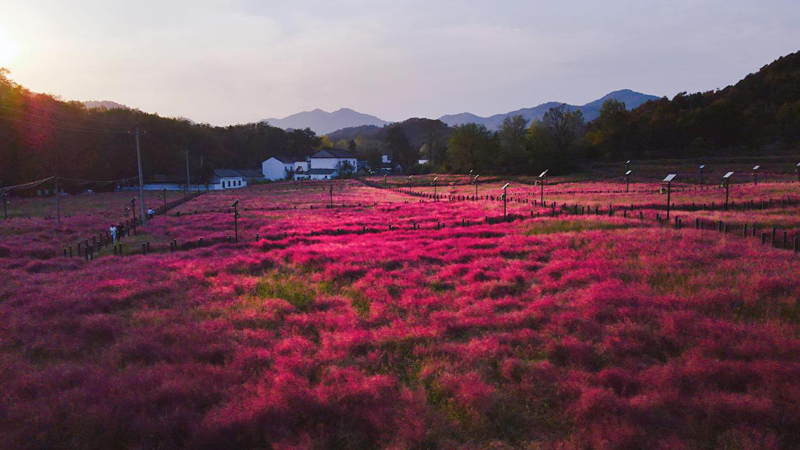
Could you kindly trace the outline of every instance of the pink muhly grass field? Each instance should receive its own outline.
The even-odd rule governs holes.
[[[333,199],[353,207],[326,209],[327,191],[301,191],[289,183],[204,195],[151,222],[143,235],[186,242],[232,234],[231,201],[240,199],[240,233],[247,241],[144,256],[103,256],[94,261],[18,254],[19,240],[1,242],[15,257],[0,257],[0,448],[646,448],[794,448],[800,441],[800,340],[799,335],[800,261],[796,255],[748,240],[697,230],[675,230],[619,216],[570,216],[530,218],[531,204],[514,204],[513,211],[529,218],[511,223],[483,224],[483,218],[503,215],[498,202],[433,202],[347,181]]]

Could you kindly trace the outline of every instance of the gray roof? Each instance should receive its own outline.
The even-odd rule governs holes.
[[[306,158],[302,157],[297,157],[278,155],[280,156],[273,156],[273,159],[274,158],[285,164],[292,164],[298,162],[306,162]]]
[[[237,172],[239,172],[243,177],[248,178],[263,178],[264,176],[262,172],[263,171],[252,169],[238,169]]]
[[[225,178],[241,178],[243,175],[236,170],[230,169],[215,169],[213,173],[214,177]]]
[[[337,170],[335,169],[309,169],[308,171],[304,172],[303,173],[303,174],[314,175],[331,175],[337,172]]]
[[[314,158],[328,158],[351,159],[356,159],[356,156],[349,152],[345,150],[337,149],[324,149],[311,156]]]

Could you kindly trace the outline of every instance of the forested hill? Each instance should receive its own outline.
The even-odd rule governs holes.
[[[215,168],[257,168],[264,159],[274,155],[307,155],[320,145],[320,138],[308,129],[289,132],[261,123],[216,128],[206,124],[194,124],[187,120],[166,118],[128,108],[89,108],[81,102],[65,102],[49,95],[32,93],[9,79],[8,72],[0,69],[0,186],[8,186],[55,175],[92,180],[106,180],[127,178],[137,175],[135,140],[131,132],[137,122],[142,130],[141,147],[145,177],[157,174],[180,175],[185,173],[185,149],[189,149],[191,171],[199,176]],[[201,155],[205,167],[200,166]]]
[[[673,98],[650,101],[630,112],[619,111],[614,115],[609,114],[590,124],[588,137],[595,156],[616,159],[631,157],[675,157],[711,154],[723,156],[727,154],[743,154],[768,151],[796,150],[800,140],[800,51],[783,57],[747,76],[739,82],[722,90],[691,94],[681,93]]]

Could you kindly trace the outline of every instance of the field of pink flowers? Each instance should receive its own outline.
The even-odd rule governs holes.
[[[796,448],[800,443],[800,257],[738,237],[691,229],[677,230],[619,216],[551,215],[529,203],[509,203],[509,212],[526,217],[509,223],[484,221],[502,215],[502,202],[437,202],[347,181],[334,184],[333,209],[327,185],[278,184],[204,195],[153,220],[140,236],[191,243],[202,236],[210,244],[173,253],[99,257],[95,261],[28,255],[2,239],[14,257],[0,256],[0,448],[344,448],[765,449]],[[233,233],[232,202],[240,199],[240,245],[213,240]],[[772,215],[767,210],[724,214]]]

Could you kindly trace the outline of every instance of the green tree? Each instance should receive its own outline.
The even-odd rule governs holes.
[[[418,162],[418,150],[411,146],[404,130],[400,125],[392,125],[387,130],[385,142],[392,155],[392,160],[400,165],[404,171],[408,171],[412,167]]]
[[[502,173],[524,173],[527,165],[526,137],[527,133],[527,120],[521,115],[505,118],[497,134],[499,140],[500,152],[497,159],[498,171]]]
[[[451,169],[456,172],[465,173],[472,169],[486,173],[488,172],[484,169],[491,168],[491,163],[492,135],[484,125],[471,123],[455,127],[452,132],[447,151],[447,158]]]

